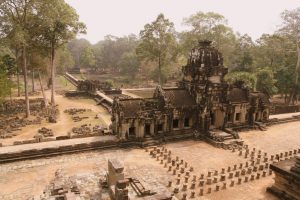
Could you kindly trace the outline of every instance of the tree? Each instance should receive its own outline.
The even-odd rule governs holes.
[[[2,103],[3,99],[9,95],[11,96],[11,91],[13,86],[13,82],[10,80],[10,76],[13,74],[15,74],[16,65],[15,64],[15,59],[10,56],[11,55],[6,54],[0,58],[0,104]]]
[[[121,72],[131,77],[131,78],[135,78],[136,74],[138,73],[138,69],[140,65],[139,59],[138,58],[136,54],[136,52],[127,52],[122,55],[122,58],[120,62]]]
[[[225,76],[225,80],[231,84],[232,84],[239,81],[243,81],[245,85],[253,90],[255,90],[257,80],[256,76],[252,73],[246,72],[230,72]]]
[[[56,55],[55,64],[57,67],[57,72],[63,74],[61,73],[65,73],[68,68],[71,68],[75,66],[75,62],[74,59],[69,50],[66,46],[60,47],[57,51]]]
[[[27,49],[29,42],[31,39],[29,36],[30,31],[34,31],[31,26],[32,22],[33,11],[35,10],[35,0],[4,0],[0,2],[0,32],[2,37],[10,41],[14,45],[17,50],[20,48],[22,55],[22,60],[24,80],[25,90],[26,113],[26,117],[30,116],[29,100],[28,95],[27,67]]]
[[[51,105],[55,106],[55,66],[54,59],[55,61],[56,50],[62,46],[67,43],[75,37],[77,33],[85,33],[86,28],[84,24],[79,21],[79,17],[74,9],[70,6],[63,0],[39,0],[37,3],[37,12],[35,16],[37,23],[35,24],[38,30],[38,41],[41,45],[49,50],[51,67]]]
[[[294,74],[295,72],[294,81],[294,87],[290,94],[289,103],[290,103],[295,99],[297,91],[299,81],[300,63],[300,12],[300,8],[295,8],[297,9],[289,10],[285,10],[281,15],[281,17],[283,21],[282,27],[279,31],[279,33],[289,38],[296,45],[296,49],[297,61],[295,65],[295,67]]]
[[[275,85],[276,81],[275,82],[274,75],[272,69],[268,68],[264,68],[259,70],[258,71],[256,74],[257,79],[256,84],[256,89],[259,91],[265,92],[270,95],[276,94],[278,90],[277,89]]]
[[[74,61],[74,65],[77,67],[79,67],[81,62],[81,56],[85,48],[92,47],[91,43],[88,40],[84,39],[73,39],[75,40],[71,40],[67,45],[67,47],[70,52],[72,56]]]
[[[95,68],[96,66],[96,59],[93,51],[91,47],[86,47],[83,51],[80,57],[80,66],[85,67],[91,68]]]
[[[151,23],[144,26],[144,29],[140,33],[141,42],[139,44],[137,48],[137,55],[142,59],[149,61],[153,61],[157,63],[158,67],[158,81],[161,85],[162,68],[166,66],[176,59],[177,52],[177,46],[175,34],[174,24],[165,18],[163,14],[159,14],[155,21]]]
[[[230,65],[230,59],[235,46],[235,36],[231,28],[227,24],[227,20],[221,15],[217,13],[211,12],[203,13],[205,12],[199,12],[189,17],[184,19],[183,23],[191,29],[189,31],[185,31],[180,34],[180,41],[182,49],[184,54],[187,55],[197,42],[201,40],[208,40],[213,41],[213,45],[223,54],[224,60],[225,65]]]

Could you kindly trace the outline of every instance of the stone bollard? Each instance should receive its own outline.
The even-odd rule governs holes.
[[[300,149],[298,149],[298,153],[300,153]]]
[[[260,177],[260,173],[257,173],[256,179],[259,179]]]
[[[239,177],[240,175],[240,171],[236,171],[235,176],[235,177]]]
[[[257,166],[254,166],[253,169],[254,172],[257,172],[257,168],[258,170]]]
[[[214,176],[213,183],[217,183],[218,181],[218,179],[219,178],[215,177]]]
[[[179,157],[177,155],[176,157],[176,161],[179,161]]]
[[[233,178],[233,172],[230,172],[228,177],[229,179]]]
[[[202,196],[203,196],[203,188],[200,188],[200,190],[199,195]]]
[[[224,181],[222,189],[226,189],[226,187],[227,183],[225,182]]]
[[[187,176],[185,176],[185,183],[188,183],[189,177]]]
[[[234,180],[231,180],[230,187],[233,187],[234,185]]]
[[[168,171],[171,171],[172,170],[172,166],[169,166]]]
[[[272,170],[270,169],[269,171],[269,175],[272,175]]]
[[[168,153],[169,157],[171,154],[171,150],[169,150]]]
[[[250,174],[252,173],[252,169],[253,168],[249,167],[247,173]]]
[[[186,200],[187,198],[187,194],[185,192],[182,197],[182,200]]]
[[[180,183],[180,178],[177,178],[176,181],[177,181],[176,184],[179,185]]]
[[[190,172],[188,171],[186,171],[185,175],[188,176],[190,176]]]
[[[188,163],[186,161],[185,163],[185,168],[189,167],[188,166]]]
[[[265,169],[268,169],[269,168],[269,164],[267,163],[265,163]]]
[[[273,161],[274,159],[274,155],[271,155],[271,156],[270,160]]]
[[[224,174],[222,174],[220,178],[220,181],[225,181],[226,179],[226,175]]]
[[[240,163],[239,168],[240,169],[244,168],[243,167],[243,163]]]
[[[262,163],[260,166],[259,164],[259,169],[260,171],[264,169],[264,165]]]
[[[172,166],[176,166],[176,161],[174,160],[172,160]]]
[[[190,167],[189,171],[192,172],[194,171],[193,167]]]
[[[179,188],[177,186],[176,188],[175,186],[174,191],[175,194],[179,192]]]
[[[285,156],[283,157],[288,157],[288,152],[285,152]]]
[[[258,158],[260,159],[261,158],[261,154],[258,154],[257,157]]]
[[[242,150],[239,151],[239,156],[242,156]]]
[[[235,163],[233,170],[236,170],[237,169],[237,165]]]
[[[176,167],[177,171],[178,170],[180,166],[177,162]]]
[[[212,179],[211,178],[207,178],[207,183],[206,181],[207,185],[211,185],[212,183]]]
[[[245,153],[245,154],[244,158],[248,158],[248,153]]]
[[[265,157],[264,160],[264,162],[268,162],[268,157]]]
[[[193,175],[193,179],[192,180],[193,182],[196,181],[196,175]]]
[[[195,189],[195,182],[192,182],[191,187],[191,189]]]
[[[159,156],[158,157],[157,155],[156,160],[159,161]]]
[[[204,179],[204,174],[201,174],[200,177],[200,179]]]
[[[242,180],[242,178],[238,178],[238,183],[236,184],[241,184]]]
[[[171,157],[168,157],[168,163],[171,163],[172,161]]]
[[[220,187],[219,185],[216,185],[216,191],[219,191]]]
[[[211,187],[209,187],[207,193],[210,194],[211,192]]]
[[[293,154],[297,154],[297,150],[295,149],[293,153]]]
[[[243,176],[246,175],[246,169],[242,169],[241,172],[242,177]]]
[[[256,160],[256,164],[260,164],[260,160],[259,158]]]
[[[145,148],[145,152],[149,152],[149,149],[147,148]]]
[[[218,175],[218,171],[216,169],[214,172],[214,176],[217,176]]]
[[[255,161],[253,159],[251,162],[251,166],[254,166],[255,165]]]
[[[255,176],[256,175],[252,174],[250,180],[253,181]]]
[[[200,180],[199,185],[201,187],[205,186],[204,185],[204,180]]]
[[[280,158],[283,158],[283,153],[280,153]]]
[[[190,198],[195,198],[195,192],[193,191],[192,190]]]
[[[245,179],[244,182],[248,182],[248,178],[250,177],[246,176],[245,175]]]
[[[168,187],[172,187],[172,181],[169,181],[168,183]]]
[[[173,175],[176,175],[176,169],[173,169]]]
[[[167,163],[165,163],[164,166],[164,168],[167,168]]]
[[[263,172],[262,177],[266,177],[266,173],[268,172],[264,171]]]
[[[187,189],[187,184],[183,184],[182,191],[186,191]]]
[[[245,164],[245,167],[248,167],[249,165],[247,161]]]
[[[231,171],[231,167],[229,165],[227,171],[228,172],[230,172]]]
[[[179,174],[178,172],[177,177],[180,178],[181,176],[180,172]]]
[[[210,171],[208,171],[208,177],[211,177],[212,172]]]
[[[160,164],[163,164],[163,160],[162,161],[161,159]]]
[[[180,173],[184,173],[185,169],[186,168],[182,167]]]
[[[180,164],[183,164],[184,160],[183,162],[183,159],[181,159]]]
[[[293,152],[294,151],[289,151],[289,156],[292,156]]]
[[[235,152],[235,148],[232,148],[232,152],[234,153]]]
[[[221,174],[225,174],[225,168],[222,168]]]

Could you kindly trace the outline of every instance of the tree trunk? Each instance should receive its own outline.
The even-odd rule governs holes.
[[[42,82],[41,78],[40,71],[38,71],[38,74],[40,86],[42,93],[44,101],[46,108],[48,105],[48,101],[45,94]]]
[[[161,58],[159,54],[158,63],[159,75],[159,79],[158,82],[159,80],[159,85],[161,85]]]
[[[16,60],[16,66],[17,80],[17,96],[20,97],[20,83],[19,70],[18,59],[19,55],[19,51],[17,48],[15,52]]]
[[[26,110],[26,117],[29,117],[30,115],[29,96],[28,98],[28,88],[27,71],[27,63],[26,52],[26,48],[24,45],[23,47],[22,57],[23,61],[23,68],[24,82],[25,94]]]
[[[32,69],[32,92],[35,92],[34,77],[34,69]]]
[[[291,102],[294,103],[295,96],[297,93],[297,89],[299,80],[299,76],[300,60],[300,51],[298,41],[297,44],[297,63],[295,69],[295,80],[294,84],[295,84],[290,96],[288,102],[289,105]]]
[[[54,64],[55,54],[55,50],[54,45],[52,42],[51,49],[51,79],[52,83],[51,88],[51,102],[52,106],[55,106],[55,80],[54,82],[55,76],[55,68]]]

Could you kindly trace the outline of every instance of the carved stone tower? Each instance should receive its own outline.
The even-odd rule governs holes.
[[[199,128],[206,131],[213,127],[219,128],[223,126],[225,113],[224,115],[225,108],[223,103],[226,103],[228,84],[224,81],[224,77],[228,71],[223,65],[223,59],[221,53],[215,48],[211,45],[211,41],[201,41],[191,52],[186,66],[183,66],[183,72],[184,76],[182,82],[181,80],[180,86],[186,88],[194,97],[199,107],[201,115],[199,117]]]

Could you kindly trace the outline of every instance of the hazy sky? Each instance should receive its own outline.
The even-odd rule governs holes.
[[[271,33],[277,28],[280,23],[280,13],[286,9],[292,9],[300,6],[300,0],[66,0],[71,6],[75,8],[80,16],[80,20],[87,25],[87,34],[79,37],[85,38],[94,43],[104,38],[104,36],[109,34],[117,36],[123,36],[131,33],[138,34],[145,24],[154,21],[158,14],[162,13],[174,23],[177,31],[181,31],[187,28],[181,24],[183,19],[199,11],[207,12],[211,11],[219,13],[225,16],[229,25],[233,28],[235,32],[239,32],[243,34],[247,33],[255,39],[259,38],[262,33]]]

